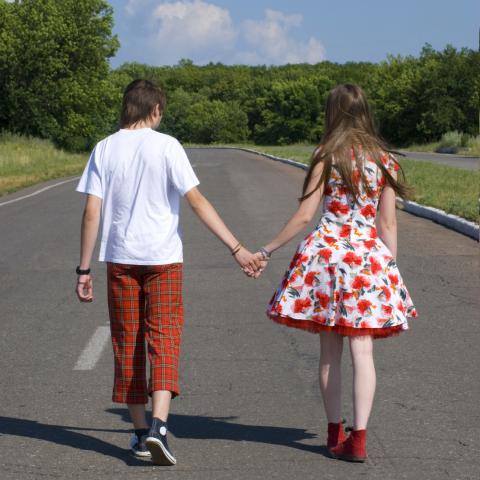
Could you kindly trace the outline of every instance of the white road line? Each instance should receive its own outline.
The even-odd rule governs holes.
[[[26,195],[7,201],[0,203],[0,207],[13,203],[17,202],[24,199],[37,195],[43,192],[66,183],[75,181],[79,179],[81,177],[77,177],[70,179],[59,182],[52,185],[48,186]]]
[[[110,337],[110,326],[99,326],[96,330],[81,354],[73,370],[92,370],[95,366],[101,355],[104,348]]]

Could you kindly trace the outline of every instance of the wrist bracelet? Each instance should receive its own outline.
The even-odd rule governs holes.
[[[265,260],[269,260],[271,257],[271,252],[267,251],[265,247],[261,247],[259,250],[259,251],[262,255],[264,259]]]
[[[76,273],[79,275],[86,275],[90,274],[91,269],[90,268],[86,269],[80,269],[80,266],[77,266],[76,269]]]
[[[232,256],[236,255],[239,251],[243,248],[241,244],[238,244],[232,252]]]

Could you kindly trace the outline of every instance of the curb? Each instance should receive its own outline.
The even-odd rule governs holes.
[[[480,241],[480,235],[479,233],[480,227],[476,224],[463,218],[446,212],[440,209],[419,204],[412,201],[407,201],[400,198],[397,198],[398,203],[400,204],[403,210],[414,215],[431,220],[455,231],[463,234],[477,241]]]
[[[480,242],[480,227],[475,223],[433,207],[422,205],[412,201],[407,201],[397,197],[397,201],[402,210],[419,217],[425,218],[469,237]],[[308,166],[300,162],[285,158],[279,157],[252,149],[240,147],[214,147],[212,148],[239,150],[252,153],[306,170],[308,169]]]

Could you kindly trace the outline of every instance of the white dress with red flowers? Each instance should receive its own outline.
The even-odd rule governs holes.
[[[376,338],[386,337],[408,329],[407,317],[416,317],[417,313],[391,253],[377,235],[375,224],[378,203],[385,181],[383,173],[373,160],[365,157],[363,167],[370,188],[367,192],[362,184],[358,170],[353,166],[353,176],[359,187],[360,193],[357,204],[343,185],[338,171],[333,166],[330,180],[325,190],[324,203],[324,212],[318,225],[301,243],[281,284],[273,296],[268,307],[267,315],[276,322],[317,333],[323,330],[331,330],[343,335],[372,335]],[[381,159],[388,169],[396,170],[398,166],[387,154]]]

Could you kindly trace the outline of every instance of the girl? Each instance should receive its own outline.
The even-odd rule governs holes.
[[[416,317],[417,313],[396,264],[397,242],[395,195],[405,196],[408,189],[397,180],[399,165],[376,134],[366,97],[360,87],[348,84],[335,87],[328,95],[325,118],[325,133],[319,146],[315,151],[305,180],[298,210],[274,240],[259,250],[266,261],[271,253],[287,243],[310,222],[323,198],[324,212],[317,227],[300,244],[280,286],[270,302],[267,313],[272,320],[282,324],[320,334],[321,349],[319,375],[320,386],[328,423],[327,448],[332,457],[343,460],[364,462],[366,458],[366,429],[373,401],[376,381],[372,351],[374,339],[396,335],[408,328],[407,317]],[[347,439],[341,421],[341,357],[344,336],[348,337],[353,366],[353,429]]]

